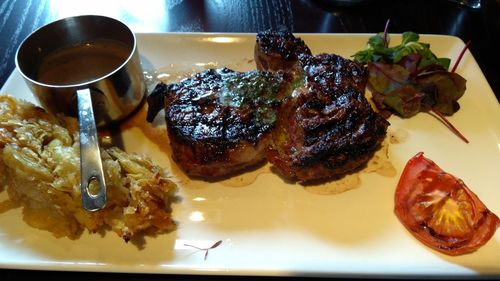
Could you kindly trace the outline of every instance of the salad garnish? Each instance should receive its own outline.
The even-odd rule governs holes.
[[[460,109],[458,101],[466,91],[466,80],[455,72],[457,66],[469,44],[466,44],[452,70],[448,71],[451,60],[447,58],[439,58],[430,50],[430,44],[419,42],[420,36],[414,32],[403,32],[401,44],[389,47],[390,37],[387,31],[389,20],[383,33],[379,33],[369,38],[367,49],[358,52],[353,55],[354,60],[366,64],[369,72],[368,86],[372,93],[373,100],[379,111],[386,118],[394,113],[404,118],[409,118],[421,112],[432,112],[443,121],[445,125],[464,141],[468,144],[468,140],[444,117],[452,115]]]

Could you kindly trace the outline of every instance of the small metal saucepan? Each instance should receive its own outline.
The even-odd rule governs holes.
[[[53,113],[63,113],[70,116],[78,117],[80,134],[81,180],[82,203],[86,210],[93,211],[103,208],[106,202],[106,189],[97,137],[97,127],[108,125],[124,118],[136,109],[144,99],[146,89],[134,33],[122,22],[108,17],[92,15],[86,15],[62,19],[51,23],[35,31],[23,41],[16,53],[16,65],[30,89],[43,107]]]

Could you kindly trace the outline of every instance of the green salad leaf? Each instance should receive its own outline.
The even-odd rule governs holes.
[[[448,58],[438,58],[430,49],[430,44],[419,42],[420,36],[416,33],[411,31],[402,33],[402,40],[400,44],[393,47],[389,47],[384,38],[390,38],[383,33],[379,33],[369,38],[367,46],[367,49],[358,52],[353,55],[354,60],[364,63],[373,62],[378,62],[380,61],[392,64],[400,62],[404,57],[410,54],[417,54],[421,56],[421,59],[417,68],[421,69],[430,65],[436,65],[441,67],[446,70],[449,68],[451,60]]]

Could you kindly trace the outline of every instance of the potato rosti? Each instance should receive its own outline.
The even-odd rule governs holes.
[[[136,154],[129,154],[115,147],[102,149],[102,159],[107,184],[108,200],[105,208],[95,212],[87,212],[82,208],[80,189],[80,168],[78,130],[76,119],[51,115],[41,108],[8,96],[0,96],[0,191],[6,190],[12,203],[23,207],[23,220],[33,227],[50,231],[57,237],[78,238],[85,228],[92,233],[102,229],[110,228],[126,241],[138,233],[153,234],[170,231],[176,228],[172,218],[170,206],[175,197],[176,186],[167,176],[166,172],[147,158]]]

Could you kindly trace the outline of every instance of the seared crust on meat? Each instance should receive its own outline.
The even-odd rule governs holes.
[[[287,100],[283,105],[277,127],[273,134],[274,145],[268,154],[268,160],[272,163],[287,177],[299,180],[304,182],[341,176],[363,166],[370,159],[385,137],[388,122],[373,111],[370,105],[361,93],[352,88],[344,89],[342,94],[326,97],[320,92],[310,92],[302,88],[296,91],[294,97]]]
[[[308,88],[312,90],[323,92],[328,95],[342,95],[344,90],[350,87],[364,94],[368,77],[368,73],[365,67],[356,62],[334,54],[320,54],[316,56],[301,56],[301,66],[304,72]]]
[[[188,175],[197,177],[210,178],[217,178],[226,176],[263,161],[270,141],[270,129],[274,127],[277,116],[277,111],[287,86],[284,75],[275,73],[256,71],[244,72],[236,72],[226,68],[210,69],[197,74],[177,84],[166,85],[160,84],[148,100],[151,111],[149,115],[155,117],[160,104],[165,107],[165,116],[170,140],[173,150],[173,158]],[[163,102],[160,95],[164,97]]]
[[[363,166],[369,160],[384,138],[389,124],[386,120],[373,111],[371,106],[364,96],[364,89],[366,85],[366,72],[363,67],[352,61],[335,55],[322,54],[315,57],[303,57],[301,61],[304,85],[296,89],[291,96],[285,100],[281,108],[276,129],[273,133],[273,147],[268,154],[268,160],[272,163],[287,177],[305,182],[341,176]]]
[[[302,39],[295,37],[291,32],[285,31],[275,31],[267,30],[269,31],[259,32],[256,37],[256,43],[254,51],[254,56],[256,63],[257,69],[267,71],[289,70],[295,66],[298,61],[300,55],[311,55],[311,51]]]

